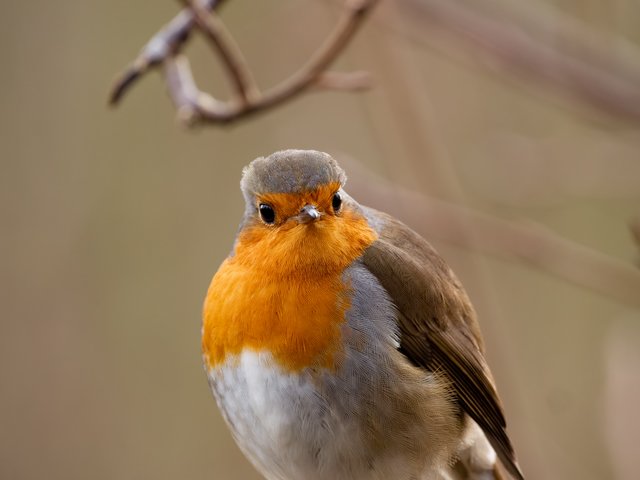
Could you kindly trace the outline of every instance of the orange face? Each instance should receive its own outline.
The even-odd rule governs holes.
[[[304,193],[277,193],[260,196],[257,202],[270,205],[276,213],[273,224],[265,224],[257,220],[240,231],[234,254],[223,263],[211,282],[204,307],[203,352],[210,367],[220,364],[230,355],[238,354],[246,349],[271,352],[275,360],[285,369],[295,372],[307,367],[334,368],[341,349],[341,327],[350,304],[350,292],[342,277],[343,272],[375,240],[376,235],[362,215],[346,206],[335,212],[331,201],[341,185],[329,184]],[[321,214],[319,219],[301,224],[296,217],[305,205],[314,205]]]

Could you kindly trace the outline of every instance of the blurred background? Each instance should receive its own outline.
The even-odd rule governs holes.
[[[640,1],[634,0],[500,0],[465,1],[401,0],[381,2],[334,67],[339,71],[368,70],[376,84],[366,93],[312,92],[266,113],[226,127],[204,126],[191,131],[180,127],[157,71],[140,80],[116,110],[106,107],[110,83],[152,35],[179,11],[177,1],[46,1],[0,3],[0,56],[3,60],[0,94],[1,329],[0,342],[0,479],[258,479],[233,442],[211,396],[200,361],[200,309],[209,280],[230,249],[243,208],[238,184],[242,167],[257,156],[292,147],[324,150],[342,160],[352,177],[346,188],[360,201],[394,213],[431,240],[463,280],[477,308],[520,463],[529,479],[637,479],[637,449],[640,444],[640,298],[637,245],[629,227],[640,223]],[[299,68],[332,29],[343,7],[338,0],[281,0],[246,2],[229,0],[219,13],[246,55],[260,86],[271,86]],[[200,88],[225,99],[229,87],[219,62],[199,35],[186,47]]]

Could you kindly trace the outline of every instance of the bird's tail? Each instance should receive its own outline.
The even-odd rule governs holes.
[[[459,449],[444,478],[448,480],[508,480],[512,477],[505,470],[499,461],[494,450],[482,431],[475,422],[469,422],[463,445]]]

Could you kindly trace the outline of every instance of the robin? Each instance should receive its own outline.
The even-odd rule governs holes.
[[[205,367],[216,401],[241,450],[267,479],[297,480],[412,479],[491,479],[504,478],[524,479],[505,428],[504,415],[489,368],[483,356],[483,343],[474,310],[459,280],[426,240],[391,216],[359,204],[344,191],[345,173],[330,155],[315,151],[287,150],[254,160],[244,169],[241,184],[246,206],[234,248],[212,279],[204,304],[202,344]]]

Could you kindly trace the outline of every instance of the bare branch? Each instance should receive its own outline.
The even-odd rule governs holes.
[[[306,64],[300,69],[284,81],[265,93],[263,98],[252,107],[248,112],[267,108],[282,102],[298,94],[315,83],[325,70],[331,65],[346,46],[362,23],[366,16],[379,0],[347,0],[345,9],[334,30]]]
[[[169,94],[178,109],[178,118],[189,124],[199,122],[226,123],[275,106],[293,98],[303,92],[314,87],[329,89],[354,91],[366,88],[371,84],[368,75],[362,72],[345,73],[325,72],[345,48],[378,0],[346,0],[344,10],[335,28],[306,64],[279,84],[263,93],[258,90],[246,61],[232,36],[227,31],[220,19],[213,11],[223,0],[213,1],[181,0],[189,6],[150,41],[138,58],[115,84],[111,94],[111,103],[116,103],[132,83],[151,67],[163,62],[166,82]],[[200,91],[195,84],[187,59],[179,53],[194,25],[201,30],[219,55],[234,88],[234,96],[229,101],[223,102],[206,93]]]
[[[407,190],[384,181],[377,177],[353,160],[341,156],[340,161],[351,173],[348,189],[359,201],[375,208],[380,208],[403,220],[428,239],[439,240],[460,247],[481,252],[501,259],[521,261],[576,285],[599,293],[632,307],[640,308],[640,271],[630,264],[564,238],[533,222],[519,223],[506,221],[483,213]]]
[[[165,80],[169,93],[178,112],[178,120],[185,125],[191,125],[197,122],[201,114],[194,106],[198,105],[199,109],[206,111],[209,116],[216,117],[222,122],[231,119],[234,113],[230,109],[228,104],[217,100],[210,95],[206,93],[199,91],[194,81],[188,59],[183,55],[176,55],[165,59],[164,66]]]
[[[143,48],[138,56],[128,68],[116,78],[109,94],[109,103],[113,105],[117,104],[132,85],[143,75],[152,68],[158,65],[170,56],[179,52],[187,40],[195,22],[194,14],[189,8],[185,8],[151,38]],[[201,0],[199,4],[200,8],[211,10],[218,8],[225,0]]]
[[[243,105],[258,100],[260,94],[249,68],[240,49],[214,10],[210,12],[197,1],[185,0],[186,4],[190,7],[194,14],[196,23],[209,42],[219,54],[233,82],[235,94]]]

